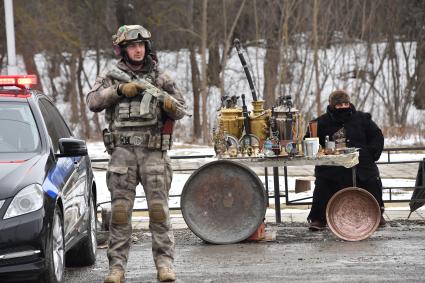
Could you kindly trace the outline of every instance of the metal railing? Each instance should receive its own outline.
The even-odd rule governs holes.
[[[425,147],[403,147],[399,148],[386,148],[382,151],[387,154],[387,161],[376,162],[377,165],[406,164],[413,164],[417,163],[419,168],[420,162],[425,162],[425,157],[421,160],[391,161],[391,154],[397,152],[397,153],[409,151],[425,151]],[[311,204],[311,201],[307,202],[304,201],[312,198],[312,196],[302,198],[294,199],[289,199],[289,189],[287,183],[287,169],[288,168],[284,167],[284,171],[285,187],[284,194],[280,194],[280,197],[285,197],[287,205],[306,205]],[[393,199],[393,190],[411,190],[417,188],[421,189],[425,189],[425,186],[404,186],[392,187],[384,186],[382,190],[388,190],[389,194],[389,199],[384,200],[384,202],[409,202],[411,199]],[[425,172],[421,172],[424,180],[422,180],[425,185]],[[424,171],[425,169],[423,166],[422,170]],[[274,197],[273,195],[268,198]],[[267,167],[266,170],[267,173]],[[267,181],[266,184],[267,187]]]
[[[269,199],[274,197],[276,222],[281,224],[281,197],[285,197],[285,205],[312,205],[312,196],[294,199],[289,199],[289,194],[288,177],[287,166],[283,166],[284,174],[284,194],[282,194],[280,190],[279,177],[279,167],[273,167],[273,173],[274,193],[270,194],[269,190],[268,181],[268,170],[269,169],[265,168],[265,188]],[[397,164],[418,163],[418,167],[420,162],[425,162],[425,158],[422,160],[408,161],[410,160],[402,161],[391,161],[391,153],[394,152],[419,151],[425,151],[425,147],[402,147],[400,148],[385,148],[384,150],[387,154],[387,161],[383,162],[377,162],[378,165],[383,164]],[[383,190],[389,190],[389,200],[384,199],[384,203],[387,202],[410,202],[411,199],[400,199],[394,200],[392,199],[393,191],[394,189],[400,190],[425,189],[425,166],[422,166],[422,186],[404,187],[383,187]],[[353,182],[355,182],[355,167],[353,167]],[[418,199],[415,201],[424,201],[425,203],[425,199]],[[269,206],[269,203],[266,204]]]
[[[269,199],[274,199],[276,214],[276,222],[281,223],[281,206],[280,208],[281,201],[280,197],[285,197],[285,205],[310,205],[311,203],[312,196],[295,199],[290,199],[289,196],[288,175],[287,166],[283,166],[284,188],[284,193],[282,194],[280,190],[279,177],[279,167],[273,167],[273,172],[272,172],[274,187],[274,192],[270,195],[269,188],[269,180],[268,182],[269,173],[268,168],[264,168],[265,182],[265,188],[267,196],[267,206],[269,206]],[[411,151],[425,151],[425,147],[402,147],[400,148],[385,148],[384,151],[387,155],[387,161],[377,162],[378,165],[385,164],[397,164],[418,163],[425,162],[425,158],[421,160],[408,161],[410,160],[402,161],[391,161],[391,154],[397,152],[397,153]],[[383,187],[384,190],[388,190],[389,194],[389,199],[384,200],[384,202],[409,202],[410,199],[392,199],[393,190],[411,190],[416,188],[425,189],[425,186],[419,186],[407,187],[402,187]],[[170,159],[188,159],[211,158],[215,155],[186,155],[184,156],[170,156]],[[108,162],[109,158],[100,158],[96,159],[91,159],[91,163],[104,162]],[[422,166],[422,178],[423,176],[422,184],[425,184],[425,166]],[[181,197],[180,193],[179,195],[170,195],[169,198]],[[171,207],[170,210],[180,210],[180,207]],[[98,206],[109,202],[111,201],[107,201],[96,204]],[[181,171],[194,171],[197,169],[185,169]],[[134,211],[145,211],[148,209],[134,209]],[[136,196],[136,198],[145,198],[145,196]]]
[[[208,154],[206,155],[190,155],[170,156],[170,159],[192,159],[207,158],[211,158],[215,156],[215,155]],[[109,162],[110,158],[95,158],[91,159],[92,164],[93,163]],[[109,200],[107,201],[101,202],[96,205],[97,208],[103,204],[106,204],[112,202]],[[135,208],[137,209],[133,209],[133,211],[146,211],[149,209],[145,208]],[[171,207],[168,209],[173,210],[179,210],[182,208],[178,207]],[[138,199],[143,199],[147,197],[143,196],[137,196],[136,194],[135,198]],[[169,195],[169,198],[177,197],[181,197],[180,193],[179,195]],[[192,170],[181,170],[184,171],[195,171],[194,169]],[[177,170],[172,170],[175,171],[179,171]]]
[[[425,147],[413,147],[415,148],[409,147],[403,147],[401,148],[388,148],[384,149],[384,152],[387,152],[387,161],[385,162],[377,162],[378,166],[380,164],[407,164],[418,163],[418,169],[420,163],[424,164],[425,160],[425,157],[421,160],[409,161],[391,161],[391,152],[415,151],[425,151]],[[409,190],[418,188],[419,189],[425,189],[425,166],[422,166],[422,184],[424,184],[424,185],[420,186],[406,187],[383,187],[384,190],[388,190],[389,192],[389,199],[384,201],[387,202],[410,202],[410,199],[404,199],[398,200],[400,199],[393,200],[392,197],[392,190],[396,189],[405,190]]]

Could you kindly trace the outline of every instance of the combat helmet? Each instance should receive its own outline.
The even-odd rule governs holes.
[[[151,34],[147,29],[140,25],[124,25],[118,28],[117,33],[112,36],[112,41],[115,54],[123,56],[123,52],[125,47],[130,43],[137,42],[144,42],[145,44],[147,54],[151,53],[152,49]]]

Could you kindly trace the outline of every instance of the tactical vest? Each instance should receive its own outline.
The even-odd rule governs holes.
[[[140,94],[131,98],[124,97],[113,107],[106,109],[105,117],[107,122],[110,124],[110,128],[115,130],[124,131],[129,127],[136,128],[140,127],[141,128],[156,126],[161,129],[162,125],[162,112],[157,99],[149,95]],[[154,78],[154,72],[144,75],[140,76],[151,83],[154,83],[153,76]]]
[[[157,99],[155,97],[151,97],[139,95],[132,98],[123,98],[119,103],[115,105],[112,115],[112,128],[115,129],[124,130],[129,127],[140,127],[155,126],[162,127],[159,124],[161,120],[161,110],[159,107]]]
[[[105,117],[110,126],[111,134],[111,141],[114,146],[139,146],[166,150],[170,148],[171,144],[171,135],[165,137],[161,135],[161,130],[163,126],[162,117],[162,111],[157,98],[143,93],[131,98],[124,97],[116,104],[112,107],[106,109]],[[153,70],[151,73],[138,76],[142,78],[154,84],[155,74]]]

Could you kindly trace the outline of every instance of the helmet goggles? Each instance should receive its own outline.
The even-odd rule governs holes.
[[[131,29],[133,30],[129,30],[126,34],[126,41],[129,41],[139,39],[139,38],[144,39],[149,39],[151,36],[150,32],[145,29]]]
[[[143,41],[149,40],[151,38],[151,34],[148,30],[143,27],[139,25],[129,25],[125,26],[121,26],[118,31],[116,35],[113,36],[113,43],[116,45],[125,45],[130,42],[133,42],[138,40]]]

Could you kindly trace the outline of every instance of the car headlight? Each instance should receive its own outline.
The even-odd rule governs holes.
[[[9,206],[5,214],[4,219],[6,219],[17,216],[29,213],[35,211],[39,209],[43,206],[43,202],[44,194],[41,185],[37,184],[31,184],[20,191],[16,194]]]

